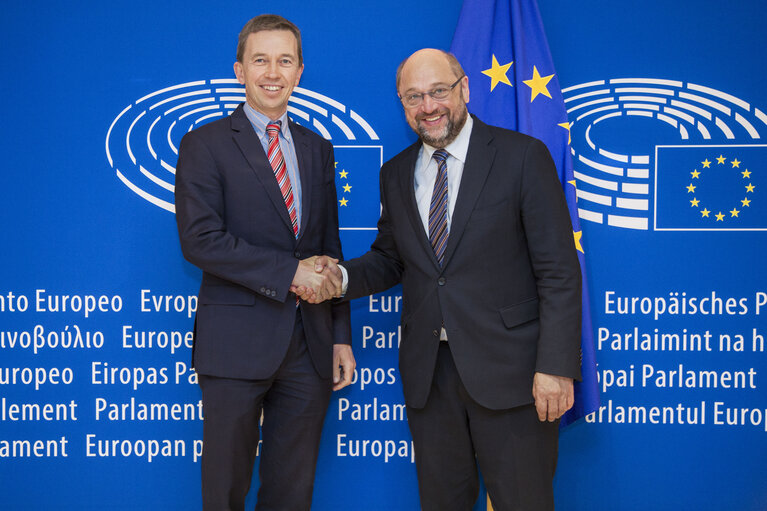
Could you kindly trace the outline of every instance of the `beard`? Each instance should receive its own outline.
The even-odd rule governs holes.
[[[444,127],[437,132],[430,133],[420,122],[416,121],[416,131],[422,141],[431,146],[440,149],[444,148],[452,142],[458,135],[465,124],[468,116],[468,112],[464,104],[462,109],[455,117],[451,116],[449,109],[447,112],[447,121]]]

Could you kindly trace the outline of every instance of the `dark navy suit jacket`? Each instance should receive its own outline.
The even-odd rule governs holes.
[[[294,140],[302,188],[302,218],[298,240],[294,235],[288,213],[272,169],[258,138],[241,105],[229,117],[209,123],[186,134],[181,141],[176,177],[175,204],[181,247],[185,258],[203,270],[196,319],[193,363],[197,373],[228,378],[261,379],[270,377],[277,369],[287,350],[296,320],[296,296],[289,291],[299,260],[314,255],[327,254],[340,259],[342,255],[338,231],[333,145],[311,131],[291,122],[290,129]],[[300,311],[311,357],[319,375],[328,379],[332,374],[332,344],[351,343],[349,304],[312,304],[301,302]]]
[[[348,299],[379,292],[401,282],[403,286],[402,338],[400,348],[400,371],[407,405],[418,408],[425,406],[431,386],[442,324],[447,332],[449,345],[464,386],[475,401],[490,409],[503,409],[533,403],[532,388],[534,372],[578,378],[580,374],[581,300],[581,277],[568,210],[552,158],[541,141],[516,132],[489,126],[475,118],[442,267],[437,262],[418,212],[414,191],[414,171],[421,143],[417,142],[383,165],[380,176],[382,210],[377,237],[367,254],[343,263],[349,274]]]

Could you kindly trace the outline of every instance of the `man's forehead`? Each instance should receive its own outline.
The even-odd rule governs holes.
[[[292,54],[297,52],[297,40],[292,32],[288,30],[263,30],[249,34],[246,44],[246,49],[253,53],[262,53],[267,51],[271,51],[275,49],[275,45],[284,46],[279,43],[290,41],[289,48]],[[280,46],[278,49],[284,52],[286,48]]]
[[[411,71],[403,70],[401,82],[402,89],[407,90],[415,88],[432,87],[443,85],[450,85],[456,79],[448,65],[443,69],[422,67],[416,68]]]

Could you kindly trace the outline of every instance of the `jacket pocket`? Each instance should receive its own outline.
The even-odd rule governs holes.
[[[503,308],[499,311],[504,324],[507,328],[511,328],[533,320],[539,318],[539,301],[537,297],[535,297],[528,300],[509,306]]]

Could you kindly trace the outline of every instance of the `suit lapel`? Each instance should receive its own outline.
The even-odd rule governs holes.
[[[235,142],[248,162],[252,170],[275,207],[284,224],[293,232],[293,227],[273,170],[259,139],[243,110],[243,105],[240,105],[230,116],[233,138]]]
[[[291,122],[290,127],[297,158],[299,177],[301,181],[301,188],[302,194],[301,203],[302,203],[299,235],[298,240],[300,241],[306,231],[305,227],[309,225],[309,218],[311,211],[311,187],[312,179],[311,172],[314,167],[311,155],[312,154],[307,136],[297,128],[295,124]]]
[[[449,235],[444,257],[443,267],[446,267],[462,236],[471,213],[484,186],[495,156],[496,150],[491,144],[492,136],[485,124],[473,117],[474,122],[457,198],[452,217]]]
[[[408,153],[405,157],[399,173],[401,189],[405,198],[405,202],[406,214],[410,220],[419,243],[436,268],[440,271],[440,267],[435,255],[422,221],[418,208],[415,195],[414,182],[414,175],[422,143],[419,141],[407,148]]]

